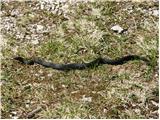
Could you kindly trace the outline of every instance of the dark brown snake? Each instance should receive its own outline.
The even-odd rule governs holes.
[[[18,61],[22,64],[32,65],[34,64],[38,64],[48,68],[50,68],[63,71],[76,70],[82,70],[88,68],[92,68],[97,67],[104,64],[115,65],[121,65],[129,61],[134,60],[141,60],[145,62],[145,63],[149,65],[150,64],[149,60],[144,57],[143,57],[136,55],[129,55],[115,59],[109,59],[100,57],[90,62],[86,63],[75,63],[63,64],[59,64],[48,62],[45,61],[39,58],[31,59],[32,60],[25,59],[21,57],[15,57],[14,59]]]

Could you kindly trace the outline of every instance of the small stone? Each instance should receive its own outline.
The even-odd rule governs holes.
[[[36,45],[37,44],[40,42],[37,40],[32,40],[32,42],[31,40],[32,44]]]
[[[11,11],[11,16],[18,16],[19,12],[17,9]]]
[[[28,104],[26,104],[25,107],[28,108],[31,106]]]
[[[49,76],[47,77],[50,77],[54,74],[51,73],[47,75]]]
[[[29,14],[30,19],[31,18],[34,18],[35,17],[34,14]]]
[[[15,111],[10,112],[14,115],[16,115],[18,113]]]
[[[18,52],[18,46],[17,46],[13,48],[13,52],[16,53]]]
[[[107,111],[106,107],[105,109],[104,107],[103,112],[106,113]]]
[[[26,104],[29,104],[30,102],[30,100],[26,100]]]
[[[92,102],[92,97],[85,97],[85,96],[84,94],[81,100],[84,102]]]
[[[30,40],[31,38],[28,34],[27,36],[26,34],[25,39]]]
[[[46,78],[43,76],[39,78],[43,79],[41,80],[44,80]]]
[[[141,110],[140,112],[140,109],[135,109],[134,111],[138,114],[140,114]]]
[[[43,30],[44,26],[40,25],[37,25],[37,30],[36,28],[37,32],[41,32]]]
[[[12,119],[18,119],[20,117],[16,116],[13,116]]]
[[[78,91],[72,91],[71,94],[74,94],[80,92]]]
[[[155,77],[158,77],[158,74],[155,74]]]
[[[121,33],[125,30],[124,29],[118,25],[113,26],[111,29],[111,30],[115,31],[113,32]]]
[[[64,3],[68,1],[66,0],[59,0],[60,3]]]
[[[36,73],[35,76],[39,76],[40,75]]]
[[[152,100],[151,103],[156,106],[158,107],[159,103],[156,102]]]
[[[153,15],[158,17],[159,15],[159,10],[153,10]]]
[[[45,6],[43,5],[45,4],[40,4],[40,9],[43,10]]]
[[[41,74],[44,72],[40,69],[39,72]]]

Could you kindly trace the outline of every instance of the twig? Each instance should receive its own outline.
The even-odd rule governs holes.
[[[38,107],[32,111],[28,113],[27,118],[33,118],[35,115],[37,113],[41,111],[42,111],[42,107]]]

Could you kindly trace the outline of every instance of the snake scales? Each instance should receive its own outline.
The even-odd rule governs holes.
[[[88,68],[92,68],[97,67],[104,64],[115,65],[121,65],[129,61],[134,60],[141,60],[148,64],[149,64],[149,60],[144,57],[143,57],[136,55],[128,55],[126,56],[114,59],[113,60],[111,59],[104,58],[100,57],[90,62],[86,63],[75,63],[63,64],[59,64],[48,62],[45,61],[39,58],[31,59],[32,60],[25,59],[22,57],[15,57],[14,59],[18,61],[23,64],[32,65],[36,63],[37,64],[41,65],[45,67],[54,69],[63,71],[76,70],[76,69],[78,70],[82,70]]]

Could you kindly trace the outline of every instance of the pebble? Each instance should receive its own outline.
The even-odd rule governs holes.
[[[11,11],[11,16],[18,16],[19,15],[19,11],[16,9]]]
[[[13,116],[12,119],[18,119],[20,117],[16,116]]]
[[[159,15],[159,10],[153,10],[153,14],[152,12],[153,15],[158,17]]]
[[[84,102],[92,102],[92,97],[86,97],[84,94],[81,100]]]
[[[64,89],[66,87],[63,83],[62,86]]]
[[[37,40],[32,40],[31,43],[35,45],[39,44],[39,41]]]
[[[50,73],[46,76],[50,77],[54,74]]]
[[[44,26],[40,25],[37,25],[37,30],[36,28],[37,32],[41,32],[43,30]]]
[[[120,33],[118,34],[122,33],[124,29],[118,25],[116,25],[112,27],[111,30],[113,30],[115,32]]]
[[[17,115],[17,111],[13,111],[11,112],[13,115]]]

